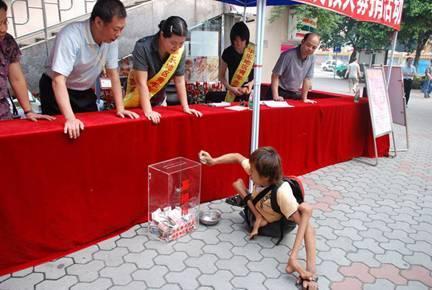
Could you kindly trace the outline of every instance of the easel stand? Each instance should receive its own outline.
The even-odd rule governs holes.
[[[409,147],[409,139],[408,128],[407,117],[406,106],[403,107],[404,119],[404,124],[397,124],[405,127],[405,132],[406,148],[400,148],[398,149],[394,148],[389,152],[404,152],[408,151]],[[406,99],[404,96],[403,99],[404,104],[406,104]]]
[[[408,150],[409,146],[408,133],[407,112],[406,108],[407,108],[405,95],[404,84],[404,80],[402,71],[402,67],[398,66],[384,66],[384,69],[387,75],[387,83],[390,106],[392,117],[393,124],[396,124],[405,127],[406,148],[400,148],[396,150],[399,152],[403,152]],[[396,151],[392,147],[391,152]]]
[[[365,73],[366,83],[368,90],[368,100],[373,136],[375,158],[375,162],[369,162],[362,159],[355,159],[358,161],[373,166],[378,166],[378,153],[377,149],[376,138],[390,134],[391,134],[394,151],[389,151],[389,157],[393,158],[397,156],[397,152],[393,127],[392,117],[391,113],[386,80],[383,67],[375,67],[366,69]]]
[[[386,134],[381,135],[377,136],[374,135],[373,139],[374,145],[374,162],[369,162],[369,160],[365,158],[355,158],[354,160],[365,164],[373,166],[377,166],[378,164],[378,153],[376,139],[387,134],[387,132]],[[391,134],[393,144],[393,148],[395,149],[389,151],[389,156],[390,158],[394,158],[397,156],[397,152],[399,152],[402,150],[396,150],[395,138],[393,130],[392,131],[388,133],[389,134]]]

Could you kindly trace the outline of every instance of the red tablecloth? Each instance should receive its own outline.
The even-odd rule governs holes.
[[[51,122],[5,121],[0,123],[0,275],[53,259],[118,233],[133,225],[147,220],[147,165],[179,156],[196,160],[199,149],[204,149],[215,155],[231,152],[239,152],[248,156],[251,133],[251,110],[238,112],[201,105],[195,105],[205,115],[200,119],[184,114],[179,107],[156,108],[163,115],[160,125],[153,125],[146,119],[133,120],[116,118],[112,112],[86,113],[77,115],[87,126],[78,140],[69,140],[63,133],[63,117]],[[352,97],[318,99],[318,103],[313,105],[291,101],[295,108],[268,108],[261,105],[261,116],[259,145],[273,145],[282,156],[285,174],[298,175],[326,166],[361,156],[373,156],[373,145],[367,100],[354,104]],[[244,175],[238,166],[221,165],[216,167],[203,167],[201,201],[207,201],[222,198],[234,193],[230,184],[237,178]],[[381,155],[386,154],[389,148],[388,136],[379,139],[378,147]]]

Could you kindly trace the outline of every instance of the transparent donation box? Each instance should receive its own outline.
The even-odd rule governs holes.
[[[197,162],[181,157],[171,159],[148,166],[148,231],[150,236],[166,241],[172,241],[196,229],[198,225],[201,183],[201,164]]]

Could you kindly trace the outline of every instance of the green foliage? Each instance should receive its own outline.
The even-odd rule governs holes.
[[[323,48],[324,47],[330,48],[336,45],[351,45],[355,50],[364,49],[384,49],[390,42],[390,35],[392,31],[391,29],[381,25],[365,22],[360,22],[349,17],[343,16],[331,11],[324,10],[324,9],[306,5],[295,7],[299,17],[309,17],[316,18],[318,27],[317,31],[321,36]]]
[[[412,89],[421,89],[421,87],[424,81],[424,78],[422,77],[414,77],[414,79],[412,85]]]
[[[352,45],[355,50],[362,49],[382,49],[388,47],[391,41],[392,29],[382,25],[365,22],[359,22],[351,18],[339,15],[333,12],[307,5],[301,5],[296,8],[300,17],[308,17],[317,18],[318,26],[317,32],[322,35],[322,42],[324,47],[333,47],[337,44],[344,45]],[[405,0],[402,17],[401,30],[398,37],[398,41],[404,50],[416,53],[415,63],[417,63],[421,52],[428,40],[432,38],[432,1],[428,0]]]
[[[285,6],[273,6],[270,13],[269,19],[268,19],[270,23],[272,23],[277,20],[286,8]]]
[[[417,63],[422,49],[423,50],[426,43],[432,36],[432,2],[423,0],[405,0],[402,18],[401,30],[399,34],[399,42],[407,52],[416,52],[415,64]]]
[[[377,49],[384,49],[388,48],[391,42],[392,29],[383,25],[366,22],[360,22],[351,18],[340,15],[334,12],[308,5],[300,5],[295,7],[298,18],[313,18],[317,19],[317,31],[321,36],[321,46],[325,48],[331,48],[337,45],[351,45],[355,50],[364,49],[372,50]],[[398,37],[398,42],[406,52],[415,52],[415,64],[417,64],[421,52],[424,48],[428,40],[432,38],[432,0],[405,0],[402,17],[401,30]],[[280,6],[272,9],[270,20],[273,21],[280,16],[284,6]]]

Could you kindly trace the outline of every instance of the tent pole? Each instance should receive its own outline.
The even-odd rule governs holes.
[[[255,84],[254,82],[253,104],[252,129],[251,136],[251,152],[255,151],[258,147],[259,131],[259,126],[260,104],[261,84],[262,74],[263,54],[264,32],[265,18],[265,14],[266,0],[257,0],[257,11],[256,34],[256,54],[254,72],[254,76]]]
[[[222,55],[222,53],[225,47],[225,11],[221,16],[221,31],[220,44],[219,55]]]
[[[394,52],[395,52],[398,35],[398,31],[394,31],[393,36],[392,50],[389,63],[389,68],[387,74],[387,91],[390,83],[390,81],[392,68],[393,64]]]
[[[243,10],[243,14],[242,21],[246,23],[246,9],[247,7],[245,3]]]

